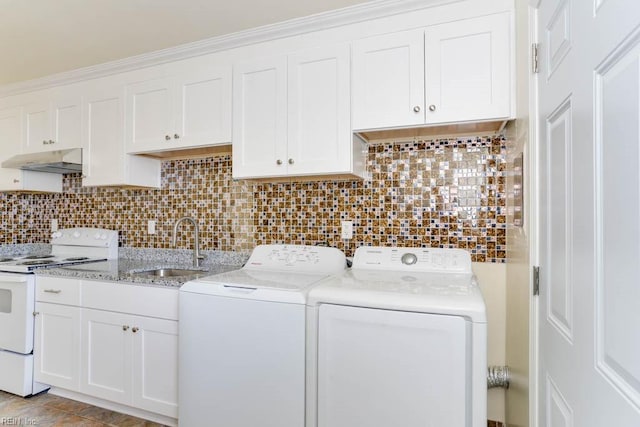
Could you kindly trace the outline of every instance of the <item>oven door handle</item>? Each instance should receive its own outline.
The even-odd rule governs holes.
[[[58,294],[62,292],[62,290],[50,289],[45,289],[44,292],[47,293],[51,293]]]

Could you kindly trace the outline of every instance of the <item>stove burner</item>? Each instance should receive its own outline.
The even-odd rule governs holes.
[[[61,261],[81,261],[88,260],[91,258],[87,257],[69,257],[71,258],[66,258]]]
[[[37,260],[33,261],[28,261],[19,263],[18,265],[32,266],[33,265],[46,265],[54,263],[56,261],[50,260]]]
[[[36,260],[43,259],[52,258],[55,256],[53,255],[28,255],[30,256],[26,256],[22,259],[31,259]]]

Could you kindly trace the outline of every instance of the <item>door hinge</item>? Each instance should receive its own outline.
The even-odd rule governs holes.
[[[534,73],[538,73],[539,71],[539,44],[537,43],[533,43],[531,47],[531,53],[532,59],[531,57],[532,71]]]
[[[533,294],[534,296],[538,296],[540,291],[540,267],[538,266],[534,266],[533,269]]]

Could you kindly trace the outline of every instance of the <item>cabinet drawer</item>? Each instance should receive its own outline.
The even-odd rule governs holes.
[[[80,280],[65,278],[42,277],[38,276],[36,280],[36,300],[38,301],[69,305],[80,306],[81,294]]]

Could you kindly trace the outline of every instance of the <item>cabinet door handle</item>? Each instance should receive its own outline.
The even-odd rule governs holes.
[[[417,106],[414,106],[413,110],[415,113],[419,113],[421,109],[420,106],[416,105]]]
[[[281,159],[277,159],[276,164],[278,165],[282,165],[282,163],[283,163]]]
[[[174,139],[179,139],[180,138],[179,134],[175,133],[177,134],[174,134]]]
[[[288,161],[288,164],[293,165],[294,163],[294,161],[291,157]]]
[[[123,331],[127,331],[129,328],[129,326],[127,325],[123,325],[122,328]]]
[[[49,293],[58,294],[62,292],[62,290],[50,289],[45,289],[44,291],[45,293]]]
[[[434,104],[430,104],[432,105],[429,105],[429,111],[436,111],[436,106]]]
[[[139,328],[137,327],[133,327],[132,330],[133,334],[134,333],[138,332]]]
[[[39,312],[35,311],[34,310],[33,315],[34,317],[40,314]]]
[[[48,142],[45,140],[43,140],[42,143],[44,145],[48,145]]]
[[[169,141],[171,138],[171,136],[169,135],[165,135],[165,140]]]
[[[55,141],[51,140],[49,140],[49,144],[55,144]]]
[[[13,179],[13,183],[18,183],[21,181],[18,179]]]

